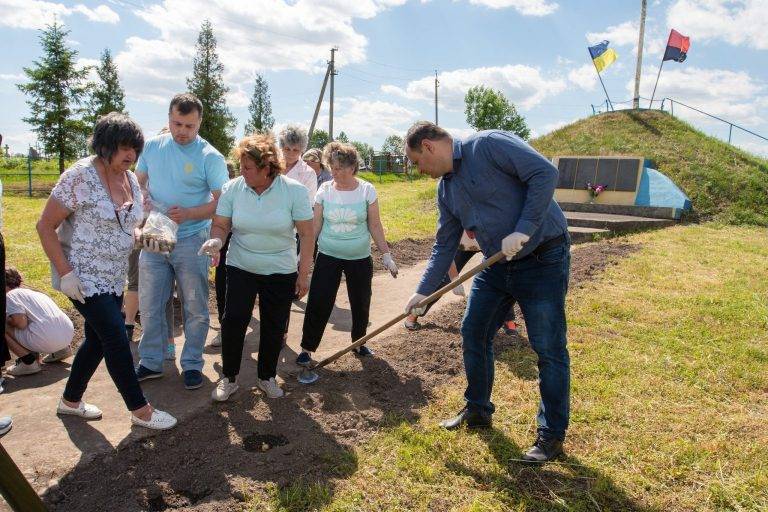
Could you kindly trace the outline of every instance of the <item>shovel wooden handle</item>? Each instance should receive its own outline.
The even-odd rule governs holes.
[[[473,277],[480,272],[504,258],[504,252],[500,251],[492,256],[437,290],[417,304],[414,308],[424,307],[429,304],[435,301],[462,283]],[[361,346],[374,337],[378,335],[407,317],[409,314],[404,312],[391,319],[371,332],[360,338],[347,347],[316,363],[308,368],[310,370],[321,368],[334,361],[343,355]]]

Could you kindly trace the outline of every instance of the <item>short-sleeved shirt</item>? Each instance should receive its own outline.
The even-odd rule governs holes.
[[[74,333],[72,321],[55,303],[51,298],[40,292],[25,288],[16,288],[7,292],[6,317],[16,314],[25,314],[28,320],[28,326],[24,329],[16,329],[14,333],[20,343],[29,350],[47,353],[55,352],[64,348],[70,344]]]
[[[187,208],[200,206],[212,201],[212,191],[219,191],[229,178],[225,161],[220,152],[198,135],[194,141],[184,145],[177,144],[169,132],[149,139],[145,145],[136,167],[137,173],[144,173],[148,175],[148,189],[153,200],[167,207],[176,206]],[[184,221],[179,227],[177,237],[181,239],[193,235],[210,226],[210,219]]]
[[[119,222],[116,216],[114,205],[93,164],[93,157],[87,157],[77,162],[63,173],[51,192],[51,196],[72,212],[57,230],[65,257],[82,282],[85,297],[104,293],[122,295],[124,287],[129,255],[133,248],[133,230],[140,225],[143,217],[142,196],[136,176],[131,172],[126,172],[133,194],[133,203],[130,209],[123,208],[118,212]],[[59,289],[59,277],[52,266],[53,288]]]
[[[318,242],[318,250],[326,255],[347,260],[352,260],[365,258],[371,255],[370,241],[371,237],[367,222],[368,207],[377,200],[377,194],[373,185],[367,181],[357,178],[358,185],[354,190],[348,191],[337,190],[333,181],[324,183],[317,192],[314,203],[323,206],[323,223]]]
[[[242,176],[229,181],[224,187],[218,203],[216,215],[231,218],[232,226],[232,235],[226,257],[227,264],[248,272],[261,275],[282,274],[289,274],[297,271],[296,241],[293,222],[311,220],[313,216],[312,210],[305,187],[296,181],[283,175],[277,175],[268,189],[259,195],[246,184]]]
[[[318,188],[317,183],[317,176],[314,170],[306,164],[307,163],[300,158],[293,167],[286,172],[286,176],[297,181],[306,187],[309,201],[312,203]]]

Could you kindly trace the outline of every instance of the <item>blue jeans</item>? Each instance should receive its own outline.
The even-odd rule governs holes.
[[[503,322],[512,301],[517,301],[522,311],[530,343],[538,356],[539,384],[541,398],[537,420],[539,433],[546,437],[564,439],[569,419],[570,364],[566,336],[565,298],[568,286],[570,259],[569,244],[564,243],[538,254],[532,254],[520,260],[495,264],[481,272],[475,277],[461,329],[463,341],[463,356],[468,385],[464,396],[469,408],[491,414],[495,409],[491,399],[494,376],[493,338]]]
[[[179,240],[169,256],[142,250],[139,261],[139,303],[143,332],[139,348],[140,365],[157,372],[163,370],[163,355],[167,337],[165,315],[165,306],[171,295],[173,282],[176,279],[182,305],[184,334],[185,340],[180,360],[182,370],[203,370],[203,350],[209,327],[208,295],[209,291],[208,278],[209,257],[205,255],[201,256],[197,254],[202,244],[209,237],[207,229]]]
[[[104,358],[108,372],[117,387],[128,409],[132,411],[142,408],[147,402],[143,394],[133,366],[133,358],[121,313],[122,297],[114,294],[100,294],[85,298],[85,304],[75,300],[71,301],[85,321],[84,327],[85,339],[76,353],[63,395],[64,399],[71,402],[80,402],[90,379]]]

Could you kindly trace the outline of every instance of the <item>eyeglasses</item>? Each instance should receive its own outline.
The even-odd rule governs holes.
[[[124,230],[124,223],[127,224],[128,218],[133,207],[134,203],[130,202],[127,207],[118,209],[116,207],[114,210],[115,216],[121,231],[126,235],[133,236],[133,233],[130,233]],[[125,220],[121,221],[119,213],[121,211],[125,212],[124,219]]]

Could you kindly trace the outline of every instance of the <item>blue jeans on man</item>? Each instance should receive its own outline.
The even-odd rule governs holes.
[[[567,292],[570,261],[569,244],[565,242],[537,254],[531,254],[519,260],[495,264],[475,276],[461,328],[465,369],[468,382],[465,397],[468,408],[490,416],[495,410],[491,398],[494,375],[493,338],[503,322],[512,301],[517,301],[525,319],[529,342],[538,356],[539,384],[541,398],[537,420],[539,434],[547,438],[564,439],[569,419],[570,363],[566,337],[565,298]]]
[[[179,240],[170,255],[142,251],[139,262],[139,307],[141,314],[143,332],[139,348],[140,365],[155,372],[162,372],[164,352],[167,336],[165,328],[165,306],[171,295],[173,283],[175,278],[181,298],[185,339],[180,362],[183,371],[192,370],[202,371],[203,365],[203,350],[209,326],[208,296],[209,292],[208,273],[210,259],[207,255],[199,256],[198,251],[203,242],[208,239],[208,228]]]

